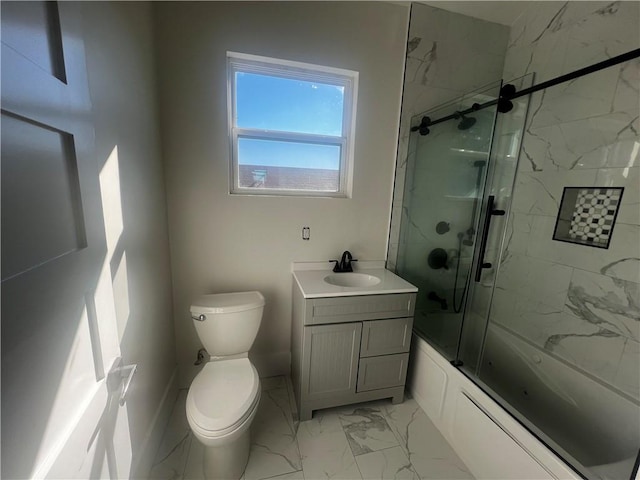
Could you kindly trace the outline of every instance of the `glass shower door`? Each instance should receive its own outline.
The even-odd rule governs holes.
[[[464,326],[462,330],[456,360],[465,372],[475,373],[479,364],[490,314],[490,310],[495,290],[495,282],[501,251],[507,233],[507,220],[513,192],[520,149],[528,112],[530,97],[525,96],[512,100],[513,108],[509,112],[497,115],[493,135],[486,185],[481,214],[486,219],[488,201],[491,196],[493,210],[506,211],[504,215],[492,215],[486,232],[480,230],[479,234],[486,237],[484,252],[477,251],[473,264],[472,279],[467,290],[467,302],[465,309]],[[518,92],[533,85],[533,74],[529,74],[506,83],[514,86]],[[481,254],[483,262],[490,263],[491,267],[485,268],[478,274],[477,270]]]
[[[457,359],[465,373],[507,411],[583,476],[590,479],[629,479],[640,461],[640,399],[631,381],[630,387],[619,378],[640,378],[640,367],[637,361],[623,357],[628,344],[634,344],[640,309],[638,271],[612,272],[608,268],[622,257],[637,261],[640,250],[637,243],[604,250],[552,241],[552,228],[544,229],[545,222],[553,227],[560,204],[550,211],[535,211],[532,206],[550,194],[560,197],[563,188],[584,185],[584,172],[553,171],[559,179],[553,187],[542,184],[531,192],[527,179],[537,182],[544,172],[527,172],[527,164],[518,169],[519,183],[514,187],[518,153],[508,154],[510,131],[518,143],[525,126],[528,97],[520,97],[512,113],[500,115],[495,130],[486,195],[495,195],[498,207],[507,210],[507,215],[494,219],[488,232],[488,246],[484,258],[494,266],[483,271],[479,282],[471,282]],[[622,140],[617,140],[606,149],[620,156]],[[531,85],[531,78],[523,78],[515,86],[520,90]],[[554,150],[563,137],[552,137],[546,148]],[[622,180],[606,185],[612,188],[626,180],[629,173],[620,167]],[[589,187],[599,186],[600,179],[594,175]],[[533,136],[537,131],[529,125],[526,130]],[[635,325],[636,331],[626,326]]]
[[[495,106],[451,120],[411,133],[401,223],[397,272],[419,288],[414,320],[414,331],[428,341],[451,361],[455,358],[462,325],[466,294],[477,241],[477,235],[496,113]],[[419,125],[424,115],[434,120],[469,108],[475,103],[483,103],[497,98],[502,84],[498,83],[439,108],[413,118],[412,125]]]

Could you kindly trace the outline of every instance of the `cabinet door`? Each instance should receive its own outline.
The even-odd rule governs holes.
[[[368,321],[363,323],[361,347],[360,357],[366,357],[394,354],[408,352],[410,347],[413,319],[412,317],[395,319]]]
[[[354,393],[356,387],[360,342],[362,327],[360,322],[353,323],[305,327],[304,342],[304,371],[309,372],[303,380],[303,387],[308,400],[329,398],[347,393]]]
[[[406,377],[409,354],[404,352],[403,354],[389,355],[364,358],[360,359],[360,365],[358,379],[357,391],[360,392],[404,385]]]

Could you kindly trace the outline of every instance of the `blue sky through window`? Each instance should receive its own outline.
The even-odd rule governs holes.
[[[236,71],[236,104],[237,126],[241,128],[271,130],[341,137],[343,132],[344,87],[303,80]],[[238,143],[239,163],[243,165],[278,166],[340,170],[340,147],[336,146],[241,138]]]
[[[344,100],[344,87],[294,79],[241,72],[236,72],[237,127],[274,130],[335,136],[341,136]]]

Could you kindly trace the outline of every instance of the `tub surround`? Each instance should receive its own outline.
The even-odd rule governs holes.
[[[636,59],[532,95],[520,160],[518,165],[512,206],[493,303],[491,319],[579,371],[640,402],[640,308],[640,214],[638,194],[640,166],[637,148],[640,138],[638,76],[640,72],[640,60]],[[537,83],[640,47],[639,28],[640,6],[637,2],[543,2],[528,8],[513,26],[505,61],[504,78],[511,78],[535,71]],[[594,187],[625,187],[609,249],[595,249],[551,240],[563,190],[567,186]]]
[[[323,279],[332,273],[332,262],[293,262],[292,267],[293,277],[302,294],[305,299],[314,298],[388,294],[417,292],[418,288],[384,268],[384,260],[353,263],[354,272],[375,276],[381,280],[378,284],[366,287],[343,287],[329,284]],[[338,273],[334,275],[342,275]]]
[[[524,385],[530,396],[543,390],[536,361],[545,364],[544,372],[560,385],[567,398],[577,398],[581,407],[569,411],[602,420],[609,426],[615,421],[637,426],[637,406],[640,401],[640,322],[640,219],[638,205],[639,168],[637,147],[640,140],[638,75],[640,60],[636,59],[531,95],[519,163],[512,161],[517,173],[503,250],[489,260],[500,264],[493,299],[489,287],[481,299],[476,288],[473,303],[491,303],[490,325],[485,354],[484,377],[492,376],[507,389],[498,393],[526,414],[526,401],[516,387]],[[415,341],[411,383],[416,398],[476,476],[490,478],[578,478],[564,463],[420,339]],[[512,27],[502,78],[510,79],[534,73],[536,84],[639,47],[638,32],[639,4],[635,2],[532,2]],[[567,187],[626,187],[608,250],[554,241],[552,237],[563,189]],[[601,428],[596,435],[584,435],[586,456],[577,451],[571,454],[593,473],[615,477],[619,466],[629,472],[633,460],[622,447],[605,453],[597,443],[610,432],[612,438],[623,437],[633,452],[638,430],[620,436],[621,428]],[[515,366],[516,354],[523,354],[522,364],[534,358],[530,376]],[[553,436],[553,428],[531,414],[535,426]],[[400,208],[398,182],[392,212]],[[388,266],[396,260],[390,248]],[[482,419],[487,415],[498,430]],[[504,448],[490,450],[504,440]],[[510,200],[506,197],[500,206],[507,207]],[[495,372],[486,371],[490,360]],[[560,408],[541,409],[558,413]],[[531,411],[541,411],[539,402]],[[513,382],[504,381],[512,373]]]

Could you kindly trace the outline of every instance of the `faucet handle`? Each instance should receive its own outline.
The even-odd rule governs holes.
[[[329,262],[335,262],[335,264],[333,270],[334,272],[338,272],[340,267],[339,266],[339,260],[329,260]]]

